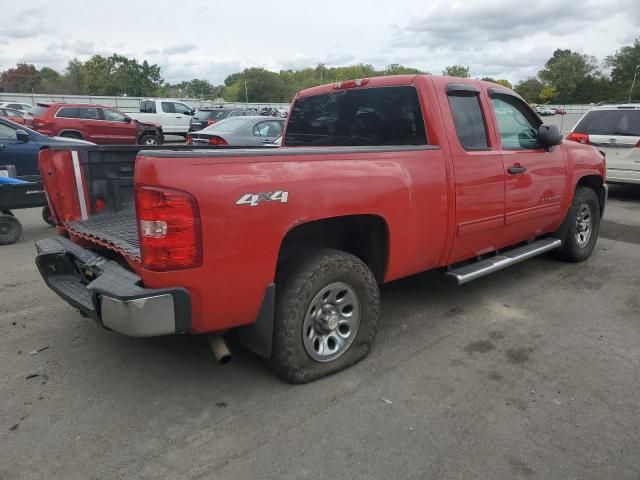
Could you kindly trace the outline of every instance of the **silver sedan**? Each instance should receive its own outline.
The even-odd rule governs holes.
[[[190,133],[187,137],[187,143],[195,145],[244,146],[248,147],[257,146],[267,146],[275,141],[282,133],[286,119],[262,116],[246,116],[244,117],[234,117],[223,120],[204,129]]]

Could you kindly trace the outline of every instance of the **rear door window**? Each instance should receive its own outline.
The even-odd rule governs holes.
[[[78,108],[70,107],[64,107],[59,109],[55,116],[58,118],[73,118],[71,119],[81,118]]]
[[[283,126],[283,122],[275,121],[264,121],[266,122],[261,122],[254,126],[254,136],[271,137],[277,137],[281,135]]]
[[[460,143],[465,150],[488,150],[487,132],[481,107],[477,93],[463,91],[451,93],[448,96],[453,118],[456,130]]]
[[[100,120],[99,108],[79,108],[78,111],[79,116],[78,118],[86,120]]]
[[[427,145],[426,132],[416,89],[410,85],[399,87],[384,87],[344,90],[312,96],[298,98],[293,106],[286,131],[285,142],[286,146],[362,146],[391,145]]]
[[[617,109],[615,110],[593,110],[588,113],[579,122],[574,129],[575,132],[593,135],[637,136],[640,136],[640,110],[624,109]]]

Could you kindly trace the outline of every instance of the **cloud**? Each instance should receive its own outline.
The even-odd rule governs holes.
[[[518,8],[510,0],[491,0],[489,1],[463,4],[458,2],[434,3],[423,16],[409,21],[406,25],[395,30],[391,43],[393,47],[403,47],[414,48],[424,46],[439,48],[455,49],[472,45],[482,45],[488,43],[510,41],[528,38],[540,31],[556,36],[569,34],[580,30],[589,31],[589,27],[598,24],[605,17],[611,17],[621,11],[635,9],[637,0],[582,0],[579,15],[576,14],[575,3],[567,0],[539,0]]]
[[[188,53],[196,49],[198,45],[190,44],[177,44],[179,45],[174,45],[163,49],[162,52],[167,55],[183,54]]]

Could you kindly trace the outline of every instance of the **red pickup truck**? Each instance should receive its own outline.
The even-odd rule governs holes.
[[[85,147],[43,150],[39,162],[60,236],[37,242],[37,266],[46,283],[64,299],[108,329],[135,336],[211,333],[220,348],[220,334],[235,329],[242,345],[268,359],[278,375],[292,382],[306,382],[351,365],[366,356],[374,340],[379,314],[379,284],[427,270],[442,269],[444,277],[461,284],[551,250],[568,261],[584,261],[593,251],[607,197],[604,156],[591,146],[563,141],[557,127],[545,125],[521,97],[503,86],[476,80],[421,75],[384,77],[341,82],[303,90],[293,101],[281,148],[199,150],[146,149],[138,152],[135,147]]]

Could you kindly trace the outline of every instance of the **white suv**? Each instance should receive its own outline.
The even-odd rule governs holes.
[[[640,184],[640,104],[623,104],[619,105],[607,105],[594,108],[587,113],[581,118],[566,139],[585,144],[591,144],[606,154],[607,181],[614,183],[627,183]]]

